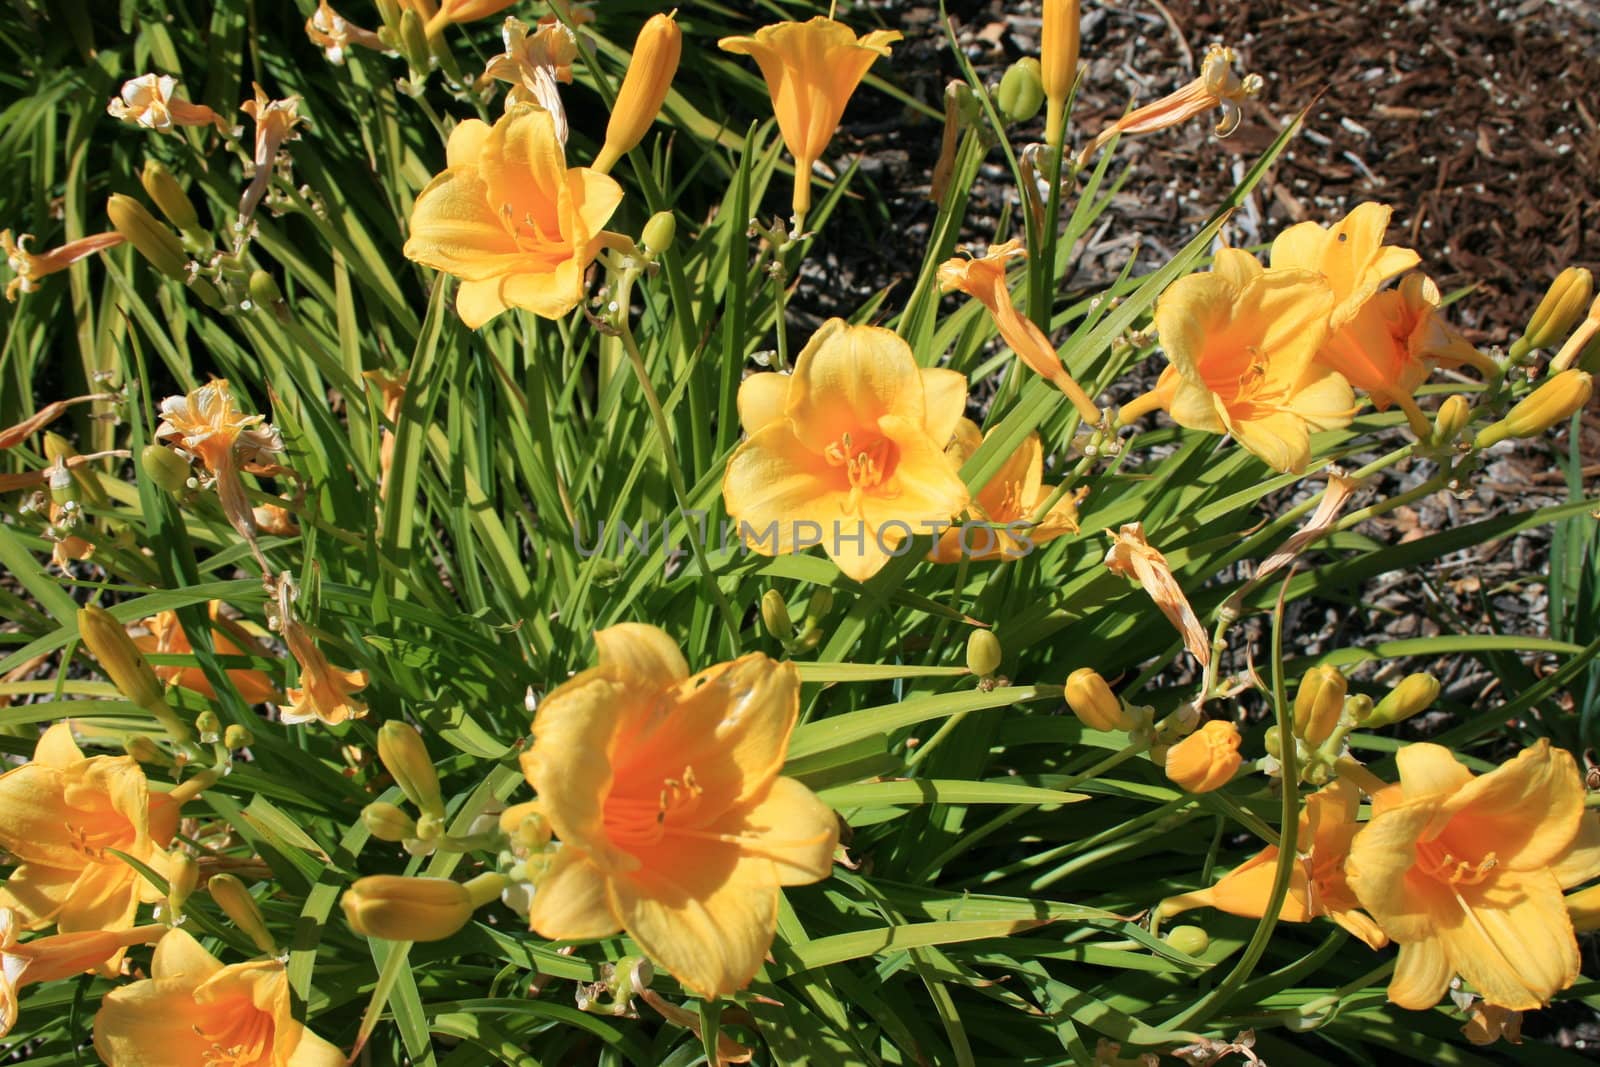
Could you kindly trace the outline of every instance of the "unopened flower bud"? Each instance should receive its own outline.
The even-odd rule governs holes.
[[[170,767],[172,761],[152,739],[143,735],[134,735],[124,742],[125,751],[138,762]]]
[[[1123,731],[1133,729],[1136,723],[1101,675],[1091,667],[1076,669],[1068,678],[1065,687],[1065,700],[1081,723],[1091,729],[1102,731]]]
[[[1066,120],[1065,105],[1076,79],[1080,48],[1081,19],[1080,0],[1043,0],[1040,62],[1044,94],[1048,102],[1045,134],[1047,143],[1053,147],[1061,145]]]
[[[168,868],[168,880],[169,886],[166,904],[173,922],[181,921],[185,904],[198,885],[199,877],[199,867],[193,856],[185,852],[175,851],[169,855]]]
[[[1453,394],[1443,401],[1436,415],[1431,443],[1436,447],[1446,447],[1454,443],[1470,420],[1471,414],[1471,406],[1467,399],[1459,394]]]
[[[1282,747],[1282,734],[1278,725],[1268,726],[1263,735],[1263,747],[1268,755],[1281,761],[1283,756]]]
[[[1165,770],[1168,778],[1185,790],[1192,793],[1210,792],[1228,783],[1243,763],[1238,751],[1242,739],[1237,727],[1232,721],[1212,720],[1167,750],[1165,758]]]
[[[230,750],[238,750],[250,747],[255,741],[253,733],[249,728],[239,724],[232,724],[226,727],[223,736],[223,744]]]
[[[1569,369],[1546,381],[1511,409],[1504,418],[1480,431],[1475,440],[1475,446],[1481,450],[1508,438],[1526,438],[1538,435],[1570,417],[1587,403],[1592,391],[1592,379],[1589,373],[1576,369]]]
[[[485,873],[465,884],[443,878],[379,875],[359,879],[342,895],[341,906],[351,929],[362,936],[401,941],[435,941],[450,937],[467,924],[477,908],[497,898],[510,880],[497,873]]]
[[[222,725],[220,719],[213,710],[205,709],[196,716],[195,727],[199,734],[200,741],[205,744],[214,744],[221,740]]]
[[[1167,945],[1178,951],[1190,956],[1197,956],[1208,950],[1210,943],[1209,936],[1201,927],[1190,925],[1180,925],[1172,928],[1164,935],[1163,939]]]
[[[824,586],[814,589],[807,603],[806,616],[807,622],[813,624],[820,623],[832,610],[834,603],[834,593],[830,587]]]
[[[102,608],[90,604],[77,612],[79,632],[83,642],[120,693],[133,703],[156,717],[176,741],[189,740],[190,731],[177,717],[165,700],[164,689],[143,654],[128,635],[123,625]]]
[[[1376,728],[1392,725],[1401,722],[1426,709],[1436,701],[1440,692],[1440,683],[1432,675],[1425,673],[1415,673],[1406,677],[1393,687],[1363,720],[1358,720],[1363,727]]]
[[[436,769],[418,732],[402,722],[390,720],[378,730],[378,757],[410,801],[423,813],[442,819],[445,810]]]
[[[364,807],[361,814],[362,821],[371,835],[379,840],[397,843],[417,836],[417,825],[410,815],[394,804],[385,802],[373,802]]]
[[[761,617],[765,628],[772,637],[781,642],[787,642],[794,637],[794,626],[784,598],[777,589],[769,589],[763,596],[761,602]]]
[[[1030,56],[1020,59],[1008,68],[1002,78],[996,94],[995,102],[1002,117],[1007,123],[1018,124],[1027,123],[1036,116],[1044,102],[1045,94],[1041,65],[1038,59]]]
[[[1595,366],[1600,360],[1600,296],[1590,304],[1587,314],[1582,322],[1566,341],[1546,369],[1546,377],[1553,377],[1574,366],[1594,374],[1600,367]]]
[[[675,237],[676,225],[675,215],[670,211],[661,211],[652,215],[645,225],[641,233],[641,243],[646,253],[652,256],[658,256],[671,247]]]
[[[1319,746],[1335,729],[1343,709],[1349,682],[1338,669],[1330,666],[1319,666],[1308,671],[1301,681],[1294,704],[1293,713],[1295,735],[1313,747]]]
[[[426,73],[432,65],[432,51],[429,45],[422,18],[415,9],[407,6],[400,16],[399,23],[401,51],[405,56],[412,71],[417,74]]]
[[[247,888],[239,878],[230,874],[216,874],[207,881],[209,894],[236,927],[248,935],[259,950],[267,955],[277,955],[277,946],[268,929],[259,907]]]
[[[147,159],[141,174],[141,182],[147,194],[167,220],[192,239],[204,236],[197,213],[186,193],[171,172],[159,160]]]
[[[113,194],[108,201],[106,210],[115,230],[134,246],[145,259],[161,273],[175,280],[187,282],[189,258],[176,234],[153,216],[143,204],[131,197],[121,194]]]
[[[1000,667],[1004,655],[999,641],[992,631],[984,629],[975,629],[969,637],[966,649],[966,661],[969,671],[980,678],[990,678]]]
[[[682,46],[682,32],[671,15],[658,13],[647,20],[636,41],[626,74],[617,95],[607,128],[605,142],[593,165],[600,173],[608,173],[618,160],[640,142],[656,118],[666,98],[679,63]]]
[[[1581,933],[1600,930],[1600,885],[1596,885],[1564,897],[1566,908],[1576,932]]]
[[[552,833],[548,820],[539,809],[536,802],[529,802],[508,807],[500,816],[500,829],[509,839],[513,849],[519,856],[542,850],[550,841]]]
[[[190,464],[167,447],[157,444],[149,444],[140,453],[141,466],[145,474],[161,488],[172,494],[179,494],[185,491],[191,473]]]
[[[1519,354],[1534,349],[1550,347],[1559,343],[1579,320],[1593,296],[1593,276],[1587,268],[1569,266],[1556,277],[1535,311],[1521,337],[1514,343],[1513,350]]]
[[[1374,707],[1374,701],[1368,695],[1359,693],[1347,696],[1344,706],[1344,719],[1357,724],[1367,721],[1371,717]]]

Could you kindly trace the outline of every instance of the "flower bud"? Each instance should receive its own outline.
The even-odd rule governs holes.
[[[658,13],[647,20],[636,41],[632,57],[612,110],[604,144],[593,166],[601,174],[607,173],[623,155],[638,144],[654,121],[666,98],[679,63],[682,44],[681,30],[671,15]]]
[[[102,608],[90,604],[77,612],[79,632],[83,642],[120,693],[139,707],[155,716],[177,741],[188,740],[191,732],[178,719],[165,700],[164,689],[144,656],[128,635],[123,625]]]
[[[170,915],[170,921],[174,923],[181,921],[186,903],[198,885],[199,869],[197,862],[189,853],[176,851],[169,854],[168,871],[169,886],[166,904]]]
[[[1076,79],[1080,47],[1080,0],[1043,0],[1040,62],[1043,87],[1048,106],[1045,134],[1047,143],[1053,147],[1061,145],[1065,124],[1065,105]]]
[[[233,923],[242,931],[248,935],[259,950],[267,955],[276,955],[278,951],[275,941],[268,930],[263,916],[256,902],[243,882],[236,876],[229,874],[219,874],[211,877],[208,883],[208,890],[212,898]]]
[[[1592,389],[1592,375],[1580,370],[1569,368],[1546,381],[1511,409],[1504,418],[1480,431],[1475,440],[1475,446],[1481,450],[1508,438],[1528,438],[1542,433],[1571,416],[1588,402]]]
[[[147,194],[166,218],[183,233],[194,239],[204,235],[194,206],[181,186],[168,169],[157,160],[147,158],[141,176],[141,182]]]
[[[1203,724],[1201,728],[1169,748],[1165,758],[1165,771],[1169,779],[1188,792],[1201,793],[1215,790],[1226,784],[1243,764],[1238,751],[1241,739],[1237,726],[1230,721],[1212,720]]]
[[[1197,956],[1203,953],[1209,948],[1210,942],[1209,937],[1201,927],[1190,925],[1180,925],[1172,928],[1164,935],[1163,941],[1175,950],[1190,956]]]
[[[1092,668],[1084,667],[1076,670],[1068,677],[1065,687],[1065,697],[1069,706],[1083,725],[1091,729],[1102,731],[1122,731],[1134,729],[1134,720],[1100,674]]]
[[[149,444],[140,452],[141,466],[145,474],[161,488],[174,495],[186,492],[190,471],[190,464],[170,449],[159,444]]]
[[[832,610],[834,603],[834,593],[830,587],[822,586],[813,591],[807,603],[806,616],[807,622],[811,624],[820,623]]]
[[[1469,401],[1461,394],[1453,394],[1443,401],[1436,415],[1431,443],[1435,447],[1446,447],[1452,445],[1466,427],[1471,418],[1471,407]]]
[[[342,895],[341,905],[350,928],[359,935],[398,941],[433,941],[451,937],[469,922],[476,908],[496,898],[510,881],[501,875],[489,872],[465,884],[444,878],[379,875],[359,879]]]
[[[1263,746],[1267,754],[1273,758],[1281,761],[1283,757],[1282,746],[1282,734],[1279,726],[1271,725],[1265,730],[1263,736]]]
[[[1440,683],[1428,673],[1414,673],[1403,679],[1391,689],[1364,719],[1357,719],[1364,728],[1377,728],[1397,724],[1424,710],[1436,701],[1440,692]]]
[[[552,828],[536,802],[525,802],[506,809],[500,816],[500,829],[509,839],[514,852],[521,855],[543,850],[552,837]]]
[[[248,285],[251,300],[259,307],[274,313],[283,311],[283,295],[273,276],[265,270],[255,270],[250,275]]]
[[[995,101],[1002,118],[1008,123],[1017,124],[1027,123],[1035,117],[1043,104],[1045,96],[1041,65],[1038,59],[1031,57],[1024,57],[1009,67],[1002,78],[997,91]]]
[[[366,805],[361,814],[362,821],[371,835],[379,840],[397,843],[417,836],[416,822],[404,811],[394,804],[385,802],[374,802]]]
[[[989,678],[999,669],[1003,656],[1001,645],[994,633],[985,629],[975,629],[969,637],[966,650],[966,661],[969,671],[980,678]]]
[[[107,212],[115,230],[137,249],[142,256],[161,273],[172,279],[184,282],[189,280],[189,258],[176,234],[153,216],[141,202],[122,194],[113,194],[107,202]]]
[[[430,47],[422,18],[416,10],[408,6],[401,14],[399,20],[399,34],[401,50],[413,72],[419,74],[428,72],[432,64]]]
[[[441,818],[445,811],[436,770],[419,733],[404,723],[390,720],[378,730],[378,757],[410,801],[423,813]]]
[[[1348,681],[1338,669],[1330,666],[1319,666],[1307,672],[1300,683],[1293,709],[1295,735],[1313,747],[1319,746],[1333,732],[1340,718],[1348,688]]]
[[[220,719],[214,711],[207,709],[200,712],[196,718],[195,727],[203,744],[213,744],[219,742],[221,738],[222,726]]]
[[[124,750],[139,763],[147,763],[170,767],[172,761],[151,738],[143,735],[135,735],[124,741]]]
[[[233,724],[226,727],[223,736],[223,744],[230,750],[237,750],[246,748],[254,744],[255,740],[253,733],[247,727],[237,724]]]
[[[1580,267],[1568,267],[1556,277],[1535,311],[1524,332],[1514,346],[1521,351],[1550,347],[1561,341],[1579,320],[1593,295],[1593,280],[1590,270]]]
[[[781,642],[788,642],[794,637],[794,626],[784,598],[777,589],[769,589],[763,596],[761,602],[761,617],[765,628],[772,637]]]
[[[1591,373],[1597,370],[1596,363],[1600,361],[1600,298],[1596,298],[1589,308],[1584,320],[1563,345],[1546,369],[1546,377],[1553,377],[1575,365]]]
[[[675,236],[676,222],[674,214],[670,211],[661,211],[652,215],[645,225],[641,233],[641,242],[646,253],[652,256],[658,256],[672,246]]]
[[[1596,885],[1564,897],[1566,908],[1576,932],[1581,933],[1600,930],[1600,885]]]

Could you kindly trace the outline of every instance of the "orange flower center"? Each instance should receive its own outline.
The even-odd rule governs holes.
[[[685,765],[679,777],[662,779],[654,797],[645,791],[612,794],[605,803],[604,819],[607,836],[614,844],[625,850],[631,847],[647,847],[659,844],[672,826],[691,817],[698,808],[703,791],[697,781],[692,766]]]
[[[228,1010],[216,1013],[221,1025],[195,1025],[195,1032],[212,1045],[204,1054],[205,1067],[257,1067],[270,1063],[275,1030],[272,1018],[268,1013],[258,1010],[248,1000],[240,999],[231,1004]]]
[[[1456,856],[1436,841],[1418,843],[1416,867],[1425,874],[1452,887],[1473,886],[1482,883],[1499,864],[1495,852],[1489,852],[1477,863]]]
[[[873,433],[859,439],[847,432],[825,449],[824,456],[829,466],[843,469],[850,492],[849,508],[853,510],[859,502],[861,494],[877,490],[891,480],[898,462],[898,448],[887,438]]]
[[[570,242],[565,240],[557,227],[553,233],[532,212],[524,211],[519,220],[511,203],[500,204],[499,212],[503,224],[516,243],[520,252],[545,260],[554,265],[570,258],[571,252]]]

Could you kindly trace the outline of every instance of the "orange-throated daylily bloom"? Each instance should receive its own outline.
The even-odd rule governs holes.
[[[1006,281],[1007,261],[1026,256],[1020,241],[1012,240],[991,247],[982,258],[954,257],[941,264],[938,270],[938,281],[943,292],[961,291],[973,297],[988,309],[1002,338],[1032,370],[1053,383],[1069,398],[1084,420],[1092,426],[1100,421],[1101,413],[1093,401],[1064,368],[1054,346],[1039,326],[1018,312],[1013,303]]]
[[[577,42],[573,31],[552,15],[539,20],[531,33],[527,24],[514,17],[507,17],[501,31],[506,51],[491,58],[485,68],[485,78],[509,83],[506,108],[522,104],[539,106],[551,114],[558,140],[565,146],[568,139],[567,117],[557,84],[572,82],[572,64],[577,56]]]
[[[1098,134],[1078,155],[1078,166],[1085,166],[1098,151],[1118,135],[1147,134],[1177,125],[1213,109],[1220,109],[1222,114],[1213,130],[1218,137],[1226,137],[1235,131],[1242,118],[1242,103],[1260,91],[1263,83],[1259,75],[1251,74],[1241,78],[1234,71],[1235,53],[1220,44],[1212,44],[1203,58],[1200,75],[1173,93],[1128,113]]]
[[[211,125],[224,135],[231,129],[226,119],[208,106],[195,104],[174,96],[177,80],[174,76],[151,73],[125,81],[118,96],[112,98],[107,107],[108,114],[126,123],[164,132],[178,126],[198,126]]]
[[[200,791],[204,779],[194,777],[167,793],[151,792],[141,766],[130,756],[85,756],[74,741],[69,724],[58,722],[41,735],[32,760],[0,775],[0,846],[21,862],[0,888],[0,906],[14,910],[18,924],[30,931],[54,924],[61,933],[130,929],[139,905],[162,900],[156,888],[110,850],[119,850],[165,876],[168,866],[166,847],[172,842],[182,803]],[[120,961],[119,952],[108,966]]]
[[[84,972],[102,970],[108,961],[134,945],[153,942],[167,931],[165,925],[151,925],[115,931],[96,930],[50,935],[21,942],[16,938],[17,916],[9,908],[0,908],[0,1038],[6,1037],[15,1026],[18,1015],[18,991],[27,985],[71,978]]]
[[[460,122],[450,136],[447,151],[448,168],[420,192],[414,206],[404,253],[408,258],[461,278],[456,308],[466,326],[476,329],[509,307],[525,308],[544,318],[560,318],[583,300],[585,271],[603,245],[603,228],[623,196],[616,181],[587,168],[569,168],[551,115],[538,107],[517,104],[491,127],[476,118]]]
[[[144,619],[138,624],[145,632],[134,636],[134,643],[143,653],[159,655],[191,655],[193,647],[176,612],[168,610]],[[212,625],[211,635],[215,653],[224,656],[241,656],[260,653],[261,649],[243,628],[221,614],[222,602],[213,600],[207,608]],[[246,703],[252,705],[281,699],[275,686],[265,672],[254,669],[237,668],[226,670],[226,674]],[[164,684],[181,686],[208,698],[216,698],[215,690],[199,666],[153,666],[154,673]]]
[[[327,0],[319,0],[319,7],[306,21],[305,30],[312,43],[323,49],[326,58],[335,65],[343,65],[346,53],[352,44],[382,52],[388,50],[377,33],[351,23],[331,7]]]
[[[329,726],[366,715],[369,706],[354,695],[368,684],[367,673],[361,670],[346,671],[332,666],[317,644],[309,630],[296,615],[294,605],[298,592],[289,575],[283,574],[277,578],[276,594],[278,630],[300,670],[299,686],[287,687],[288,703],[280,709],[284,723],[295,724],[317,720]]]
[[[1572,755],[1542,740],[1491,772],[1476,777],[1444,746],[1422,743],[1405,746],[1397,755],[1400,784],[1377,790],[1372,818],[1354,839],[1346,867],[1348,881],[1362,907],[1399,947],[1398,962],[1388,989],[1389,1000],[1409,1009],[1426,1009],[1438,1002],[1457,974],[1489,1003],[1511,1011],[1540,1008],[1579,977],[1579,951],[1562,892],[1600,875],[1600,816],[1585,811],[1585,787]]]
[[[1265,269],[1248,253],[1225,248],[1217,253],[1212,271],[1190,275],[1172,284],[1159,298],[1154,318],[1159,337],[1171,365],[1163,371],[1156,388],[1124,406],[1118,418],[1125,423],[1155,407],[1164,407],[1180,426],[1233,435],[1243,446],[1279,471],[1299,473],[1310,460],[1309,432],[1345,426],[1356,411],[1353,390],[1341,375],[1313,359],[1325,339],[1334,295],[1320,275],[1307,270]]]
[[[1447,323],[1439,311],[1440,295],[1436,285],[1425,275],[1408,274],[1395,289],[1372,294],[1345,325],[1330,335],[1315,357],[1316,361],[1339,372],[1351,385],[1369,394],[1380,411],[1397,403],[1406,414],[1414,433],[1425,440],[1432,431],[1432,424],[1416,405],[1413,396],[1437,365],[1479,364],[1485,358]]]
[[[298,138],[298,128],[303,120],[298,111],[300,97],[296,95],[276,100],[269,98],[258,83],[254,88],[254,97],[239,107],[255,121],[255,133],[253,157],[254,175],[241,198],[239,209],[241,224],[249,221],[266,191],[277,163],[278,151],[286,141]]]
[[[898,31],[874,30],[859,38],[847,25],[819,15],[806,22],[785,21],[760,28],[754,35],[723,37],[717,44],[725,51],[754,57],[766,81],[782,137],[796,163],[792,205],[796,232],[801,231],[811,203],[811,171],[835,133],[849,99],[875,60],[890,55],[890,46],[903,37]]]
[[[1104,559],[1105,566],[1115,574],[1138,583],[1177,630],[1191,654],[1204,666],[1210,662],[1211,646],[1204,629],[1163,554],[1148,542],[1141,521],[1122,525]]]
[[[253,546],[255,534],[253,512],[239,475],[243,466],[268,467],[284,447],[280,433],[260,415],[244,415],[236,405],[227,379],[216,379],[188,394],[166,397],[158,408],[162,418],[155,435],[157,440],[200,462],[213,479],[225,514],[238,533]]]
[[[1330,314],[1329,331],[1337,331],[1350,321],[1383,284],[1416,266],[1421,259],[1413,249],[1382,244],[1393,211],[1387,206],[1368,201],[1351,210],[1342,220],[1327,228],[1313,221],[1301,222],[1279,233],[1271,247],[1269,261],[1273,269],[1298,269],[1321,273],[1335,297]]]
[[[1278,915],[1285,922],[1307,922],[1324,915],[1373,948],[1382,948],[1389,941],[1374,921],[1361,911],[1345,877],[1344,866],[1353,839],[1360,827],[1356,820],[1361,794],[1353,784],[1340,780],[1308,796],[1300,817],[1295,859],[1286,896]],[[1274,844],[1255,855],[1207,889],[1166,898],[1157,911],[1165,918],[1195,907],[1211,907],[1239,916],[1261,918],[1272,895],[1279,849]]]
[[[730,457],[723,482],[724,503],[748,547],[766,555],[789,554],[819,543],[845,574],[861,582],[878,572],[904,540],[917,533],[938,532],[967,507],[969,499],[955,460],[944,452],[965,410],[966,378],[952,370],[919,368],[908,345],[892,331],[829,319],[799,354],[793,374],[759,373],[741,385],[738,407],[748,438]]]
[[[121,234],[114,231],[79,238],[57,248],[41,253],[32,253],[26,247],[32,235],[22,234],[14,238],[11,229],[0,231],[0,246],[15,277],[7,283],[5,294],[8,301],[15,302],[18,292],[27,293],[36,290],[38,279],[60,271],[93,254],[122,244],[126,240]]]
[[[991,525],[989,529],[968,531],[956,526],[944,532],[928,557],[935,562],[956,562],[964,556],[973,560],[1016,559],[1039,545],[1078,530],[1076,499],[1068,494],[1063,496],[1034,524],[1034,514],[1054,492],[1054,487],[1042,484],[1043,452],[1040,436],[1032,432],[981,488],[969,505],[969,512],[977,521]],[[977,425],[963,417],[947,452],[960,466],[980,448],[984,435]]]
[[[172,929],[156,944],[150,977],[107,992],[94,1021],[94,1046],[102,1061],[112,1067],[198,1067],[203,1064],[226,1064],[238,1067],[342,1067],[347,1060],[343,1052],[293,1018],[290,982],[283,962],[273,959],[224,965],[182,929]]]
[[[808,788],[779,774],[798,713],[799,677],[794,666],[755,652],[692,676],[676,642],[656,627],[625,623],[598,632],[599,665],[580,673],[549,694],[536,710],[533,745],[522,757],[523,770],[538,796],[539,809],[561,842],[533,895],[529,916],[533,931],[550,939],[593,939],[624,931],[695,995],[708,998],[730,994],[750,983],[775,937],[780,888],[828,878],[838,837],[837,817]]]

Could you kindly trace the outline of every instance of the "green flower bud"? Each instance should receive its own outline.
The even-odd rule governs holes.
[[[198,885],[199,875],[199,867],[193,856],[186,852],[176,851],[169,855],[169,888],[167,898],[167,906],[173,921],[183,917],[185,904]]]
[[[223,736],[223,744],[230,750],[237,750],[249,747],[255,742],[254,734],[247,727],[237,724],[233,724],[226,727]]]
[[[232,874],[219,874],[211,877],[208,883],[208,891],[220,908],[239,929],[248,935],[259,950],[267,955],[276,955],[278,951],[275,941],[268,930],[263,916],[256,902],[243,882]]]
[[[1014,124],[1026,123],[1037,115],[1045,100],[1042,72],[1039,60],[1031,56],[1022,58],[1008,68],[1002,78],[995,99],[999,112],[1006,122]]]
[[[984,629],[975,629],[969,637],[966,650],[966,661],[969,672],[981,678],[989,678],[999,669],[1004,655],[999,641],[992,631]]]
[[[763,624],[769,634],[781,643],[791,641],[794,635],[794,626],[784,598],[778,590],[770,589],[762,597],[760,608]]]
[[[195,726],[200,736],[200,741],[205,744],[213,744],[221,740],[222,726],[220,719],[215,712],[208,709],[200,712],[196,718]]]
[[[145,474],[161,488],[174,495],[183,494],[188,488],[188,481],[191,475],[190,464],[167,447],[157,444],[149,444],[140,453],[141,467]]]
[[[188,740],[191,734],[165,701],[164,688],[122,624],[102,608],[90,604],[77,612],[79,632],[83,643],[122,695],[157,718],[176,741]]]
[[[1428,673],[1414,673],[1403,679],[1384,697],[1361,723],[1362,727],[1375,728],[1396,724],[1424,710],[1436,701],[1440,692],[1440,683]]]
[[[121,194],[113,194],[107,202],[107,213],[115,230],[134,246],[145,259],[161,273],[174,280],[185,282],[189,280],[189,258],[178,236],[153,216],[143,204],[132,198]]]
[[[1199,956],[1207,950],[1210,944],[1209,937],[1201,927],[1190,925],[1180,925],[1172,928],[1163,937],[1164,942],[1177,951],[1190,956]]]
[[[646,253],[652,256],[658,256],[671,247],[675,237],[676,222],[674,214],[670,211],[661,211],[652,215],[645,225],[641,234],[641,243]]]

